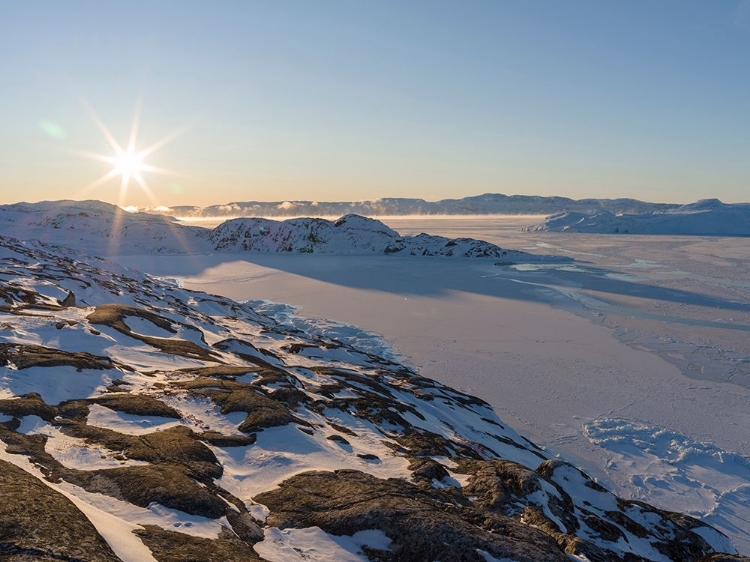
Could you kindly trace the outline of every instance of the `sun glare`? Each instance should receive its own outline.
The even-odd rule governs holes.
[[[132,179],[152,202],[155,208],[165,207],[161,206],[142,174],[146,173],[182,177],[178,174],[146,163],[147,158],[186,131],[192,126],[192,121],[142,150],[136,150],[139,127],[141,104],[137,102],[136,109],[127,144],[119,144],[98,115],[86,100],[80,100],[113,151],[107,155],[84,151],[67,150],[71,153],[108,164],[111,168],[101,176],[83,188],[78,197],[120,177],[120,189],[116,206],[123,212],[115,212],[110,234],[109,253],[114,255],[119,249],[121,230],[125,214],[139,212],[139,207],[132,205],[126,205],[129,185]],[[168,222],[167,226],[187,253],[191,252],[191,248],[183,238],[176,225]]]
[[[138,151],[136,147],[140,116],[140,102],[137,106],[131,129],[129,140],[126,145],[119,144],[90,105],[82,100],[92,118],[113,150],[114,155],[105,155],[88,152],[71,151],[79,155],[110,164],[113,168],[92,182],[83,189],[84,194],[116,178],[121,178],[120,191],[118,205],[123,206],[131,179],[135,181],[155,205],[159,204],[149,186],[143,177],[144,172],[173,176],[178,175],[167,170],[146,164],[145,159],[171,141],[187,129],[187,125],[177,130],[145,149]]]
[[[121,175],[123,184],[127,188],[130,178],[134,178],[137,182],[140,178],[141,172],[148,170],[148,166],[144,163],[144,153],[138,153],[131,149],[120,153],[116,156],[111,158],[111,161],[114,166],[113,170],[117,175]]]

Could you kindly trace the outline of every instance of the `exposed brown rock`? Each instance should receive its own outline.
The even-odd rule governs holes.
[[[65,308],[72,307],[76,307],[76,298],[73,292],[69,291],[66,297],[62,301],[58,301],[61,306]]]
[[[445,468],[439,463],[431,459],[416,459],[409,465],[408,469],[412,471],[414,480],[423,479],[430,482],[434,479],[439,481],[449,476],[449,474]]]
[[[194,381],[188,381],[178,384],[182,388],[187,389],[193,393],[209,397],[220,407],[223,414],[235,412],[244,412],[248,414],[246,420],[238,427],[244,433],[253,433],[267,428],[286,425],[293,422],[303,425],[308,424],[294,416],[287,405],[272,399],[255,389],[252,384],[218,379],[210,379],[205,377]]]
[[[144,507],[154,502],[195,515],[199,515],[210,518],[218,518],[225,514],[227,505],[207,488],[185,475],[184,471],[179,466],[162,464],[137,466],[91,471],[60,471],[65,479],[92,492],[105,494]]]
[[[113,451],[121,452],[126,458],[148,462],[157,465],[180,465],[182,471],[199,480],[207,482],[222,475],[222,468],[212,451],[201,442],[193,431],[183,426],[178,426],[140,436],[123,434],[112,430],[74,422],[61,425],[61,429],[64,433],[102,445]]]
[[[163,402],[152,396],[144,394],[134,394],[118,392],[119,393],[107,395],[95,399],[92,401],[113,410],[135,415],[146,416],[156,416],[180,419],[180,413]]]
[[[52,421],[54,417],[58,414],[58,410],[54,407],[46,404],[38,393],[30,393],[17,398],[0,399],[0,413],[6,414],[19,418],[29,415],[35,415],[47,421]]]
[[[155,558],[161,562],[250,562],[262,560],[250,545],[228,532],[224,532],[216,539],[211,539],[192,536],[188,534],[165,530],[153,525],[145,525],[143,529],[135,532],[152,552]]]
[[[0,557],[4,560],[22,560],[22,555],[37,560],[84,560],[94,562],[118,562],[118,558],[82,512],[66,497],[47,486],[36,477],[8,462],[0,460]]]
[[[255,443],[257,438],[256,434],[242,435],[226,435],[213,431],[209,431],[198,435],[201,439],[219,447],[234,447],[251,445]]]
[[[70,366],[74,367],[79,371],[83,369],[90,369],[99,370],[110,369],[115,366],[108,357],[96,356],[86,352],[72,352],[36,345],[0,344],[0,364],[7,364],[12,362],[19,369],[24,369],[32,367],[47,367]]]
[[[87,318],[90,324],[108,326],[128,336],[148,344],[166,353],[209,361],[221,362],[217,354],[191,341],[174,338],[161,338],[143,335],[132,331],[123,320],[129,316],[139,317],[151,322],[156,326],[172,333],[177,333],[171,322],[152,312],[140,308],[116,304],[98,305]]]
[[[307,472],[284,481],[278,489],[258,495],[255,500],[271,508],[268,524],[284,528],[318,526],[327,532],[340,535],[350,535],[364,529],[380,529],[393,541],[389,552],[377,552],[381,561],[420,562],[439,559],[443,562],[473,561],[482,562],[486,560],[478,551],[483,551],[497,558],[508,558],[522,562],[561,562],[569,560],[555,541],[542,532],[499,515],[483,514],[469,507],[461,507],[436,490],[429,493],[414,485],[399,479],[382,480],[358,471],[343,470],[332,472]]]

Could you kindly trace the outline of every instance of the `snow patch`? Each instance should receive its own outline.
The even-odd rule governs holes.
[[[368,530],[360,531],[351,536],[339,536],[326,533],[318,527],[313,527],[301,529],[280,529],[271,527],[264,530],[265,537],[263,541],[255,544],[253,548],[261,556],[270,562],[289,562],[298,561],[321,562],[368,562],[369,558],[362,552],[362,545],[377,550],[387,550],[391,540],[380,530]]]
[[[6,389],[16,396],[37,392],[47,404],[54,405],[71,399],[92,397],[103,393],[112,380],[119,377],[122,373],[112,370],[99,370],[85,369],[78,371],[73,366],[58,366],[56,367],[31,367],[21,370],[12,369],[7,367],[0,367],[0,389]]]
[[[163,338],[174,338],[175,334],[154,324],[150,321],[140,317],[134,316],[126,316],[124,322],[135,334],[152,337]]]
[[[94,404],[89,407],[89,412],[87,420],[88,425],[105,428],[122,433],[132,435],[141,435],[183,424],[178,419],[156,416],[143,416],[119,412],[98,404]]]

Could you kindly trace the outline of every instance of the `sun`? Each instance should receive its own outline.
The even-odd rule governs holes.
[[[141,107],[140,99],[137,104],[127,144],[121,144],[117,141],[90,104],[84,98],[78,98],[102,134],[113,151],[109,154],[100,154],[92,152],[66,149],[67,152],[108,164],[111,168],[101,176],[83,188],[76,198],[80,200],[83,195],[120,177],[120,188],[111,225],[108,253],[115,256],[120,249],[120,238],[125,235],[121,227],[127,223],[126,215],[131,212],[138,212],[138,207],[127,204],[128,189],[132,179],[140,187],[142,191],[151,201],[155,209],[164,208],[157,199],[143,176],[144,172],[181,178],[185,176],[146,163],[147,158],[195,125],[195,119],[182,126],[144,149],[137,150]],[[177,225],[167,221],[166,225],[186,252],[192,253],[192,249]]]
[[[122,176],[122,183],[126,189],[131,178],[136,179],[140,184],[142,181],[141,173],[149,170],[150,167],[144,162],[145,154],[137,152],[133,149],[128,149],[109,159],[114,166],[113,173]]]
[[[83,188],[82,195],[116,178],[121,178],[118,205],[122,206],[126,198],[131,178],[136,183],[155,205],[159,204],[151,189],[143,176],[144,172],[173,176],[179,176],[173,172],[150,165],[145,162],[146,158],[167,144],[190,127],[189,124],[175,131],[143,150],[136,150],[136,146],[140,119],[140,101],[137,105],[128,142],[124,145],[118,143],[91,106],[86,102],[82,100],[92,119],[97,126],[112,149],[114,154],[107,155],[78,151],[71,151],[81,156],[110,164],[113,168]]]

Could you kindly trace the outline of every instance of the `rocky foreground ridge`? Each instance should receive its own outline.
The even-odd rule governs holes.
[[[286,328],[242,303],[194,291],[74,251],[0,236],[0,557],[10,560],[173,561],[321,560],[424,561],[654,561],[740,560],[717,552],[734,550],[723,534],[693,518],[614,496],[575,467],[542,450],[507,427],[484,401],[424,378],[404,366],[329,339]]]
[[[193,254],[214,252],[303,253],[350,255],[381,254],[467,258],[496,258],[515,261],[538,261],[540,257],[523,252],[504,249],[484,241],[466,238],[453,239],[425,234],[414,236],[403,236],[379,221],[356,215],[346,215],[335,221],[312,218],[302,218],[277,221],[260,218],[248,218],[229,220],[212,230],[180,223],[173,218],[143,213],[127,213],[117,206],[97,201],[53,201],[29,204],[25,203],[0,206],[0,233],[20,239],[32,239],[61,244],[95,255]]]

